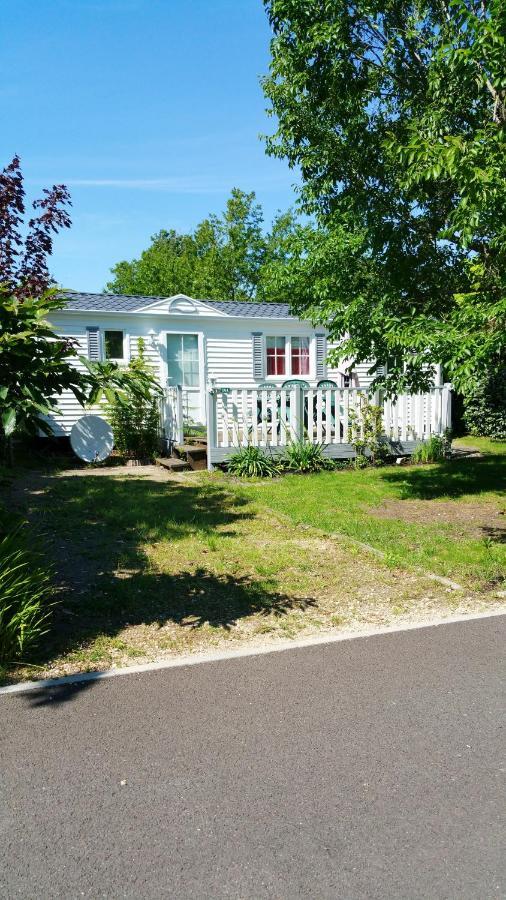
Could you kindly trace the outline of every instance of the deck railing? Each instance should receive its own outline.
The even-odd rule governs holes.
[[[251,444],[277,452],[292,441],[305,439],[324,444],[326,454],[332,457],[348,457],[356,454],[350,431],[360,429],[361,409],[365,397],[382,407],[383,432],[392,445],[394,452],[410,452],[416,444],[435,434],[442,435],[451,425],[451,386],[446,384],[434,387],[428,394],[400,395],[395,401],[391,399],[382,400],[378,394],[370,395],[365,389],[329,387],[317,389],[294,386],[283,388],[215,388],[208,392],[207,413],[208,466],[223,461],[236,447]]]

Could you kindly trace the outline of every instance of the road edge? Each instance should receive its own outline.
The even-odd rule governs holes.
[[[369,626],[363,629],[320,634],[298,639],[284,639],[260,645],[254,645],[228,650],[207,651],[203,653],[189,654],[148,663],[117,668],[81,673],[53,678],[21,682],[0,687],[0,695],[15,694],[56,687],[63,685],[102,680],[117,676],[132,675],[172,668],[176,668],[262,655],[296,649],[390,634],[470,621],[506,616],[506,605],[491,611],[436,618],[417,622],[377,627]]]

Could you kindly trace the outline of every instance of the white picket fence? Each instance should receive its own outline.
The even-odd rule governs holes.
[[[291,441],[305,439],[325,445],[325,453],[333,458],[354,456],[355,450],[350,438],[350,426],[360,420],[360,407],[367,393],[364,389],[331,387],[319,389],[293,387],[273,389],[215,388],[208,392],[207,426],[208,462],[209,467],[226,459],[235,448],[252,444],[278,452]],[[400,395],[396,401],[388,399],[381,401],[379,395],[370,396],[370,401],[382,406],[383,431],[386,437],[392,444],[393,452],[409,453],[420,442],[435,434],[442,435],[451,425],[451,386],[446,384],[433,388],[429,393],[414,395]]]

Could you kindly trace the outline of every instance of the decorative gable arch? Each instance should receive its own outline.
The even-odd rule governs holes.
[[[172,313],[187,315],[194,315],[198,314],[199,308],[198,304],[191,298],[186,295],[182,294],[174,297],[170,301],[167,308],[169,313],[174,314]]]
[[[184,294],[180,293],[170,297],[154,299],[152,303],[146,304],[133,311],[145,314],[154,314],[152,313],[195,317],[199,316],[228,317],[226,313],[203,301],[195,299]]]

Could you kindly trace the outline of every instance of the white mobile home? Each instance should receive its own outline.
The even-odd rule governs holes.
[[[181,294],[168,298],[65,292],[61,309],[53,313],[52,324],[58,333],[76,342],[76,366],[80,355],[92,360],[110,359],[124,365],[136,355],[139,337],[144,340],[146,356],[166,391],[165,421],[182,430],[182,419],[207,425],[209,449],[213,448],[215,462],[225,457],[231,446],[251,439],[274,447],[284,443],[283,430],[300,433],[303,428],[330,447],[331,456],[348,455],[347,428],[349,402],[356,392],[366,391],[372,380],[368,364],[335,368],[327,364],[327,337],[324,330],[294,316],[287,304],[196,300]],[[432,401],[409,398],[387,408],[387,429],[405,442],[442,429],[448,416],[447,399],[441,392]],[[59,399],[59,414],[53,418],[54,433],[66,436],[84,410],[69,391]],[[301,402],[305,410],[305,421],[294,422]]]

